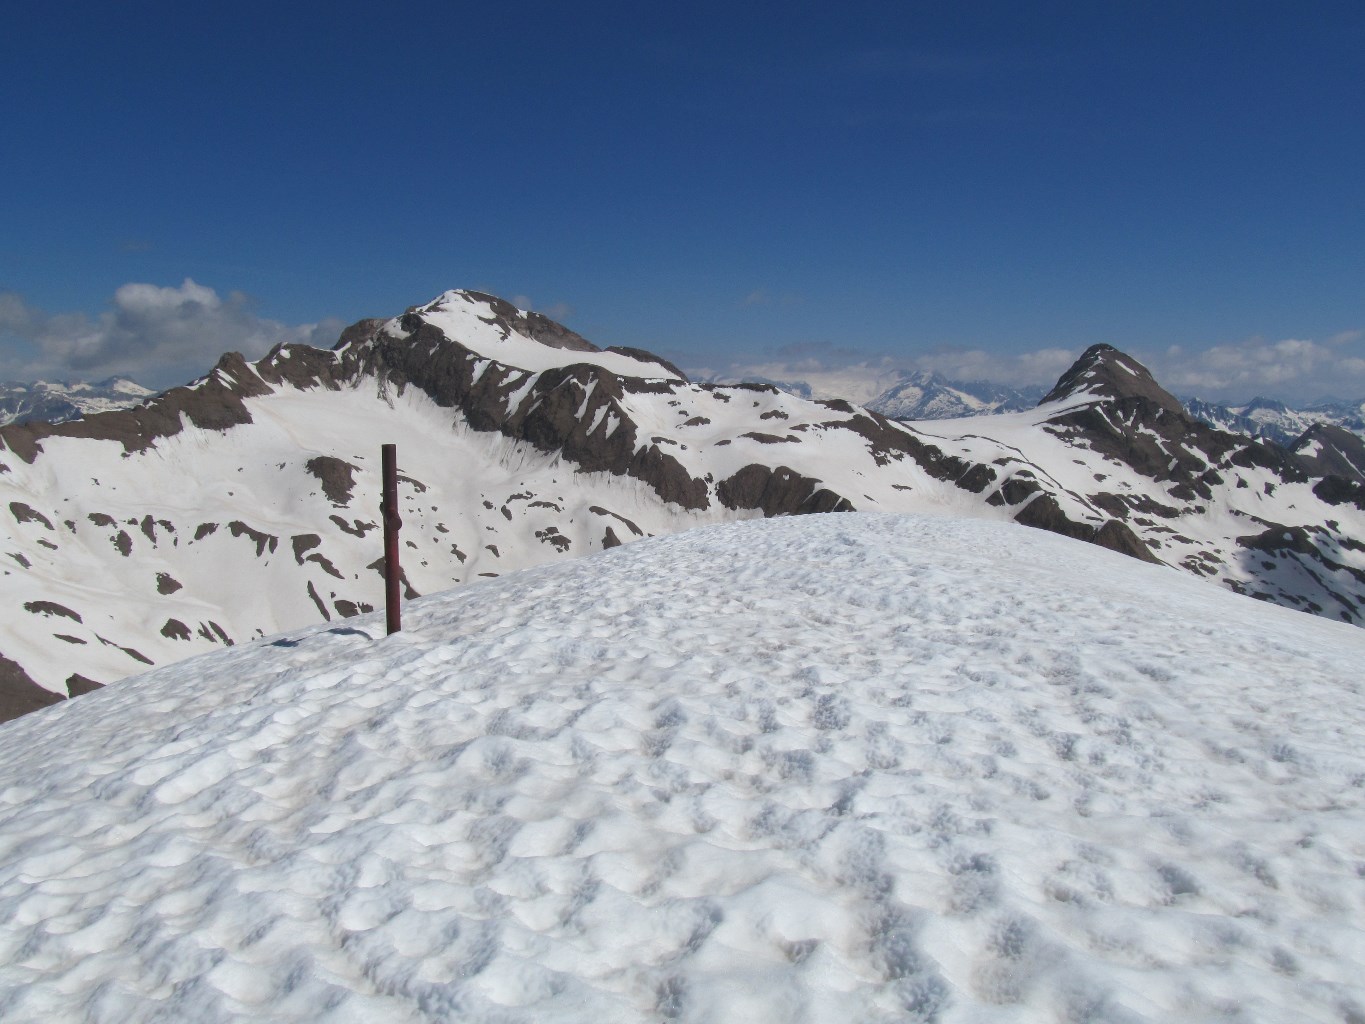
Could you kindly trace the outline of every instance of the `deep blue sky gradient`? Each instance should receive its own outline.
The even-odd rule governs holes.
[[[0,287],[47,311],[99,313],[122,283],[198,283],[251,296],[260,315],[288,323],[392,314],[450,287],[477,287],[570,310],[566,322],[599,344],[636,344],[703,367],[806,343],[901,355],[957,345],[1005,353],[1106,341],[1127,348],[1204,347],[1256,337],[1321,339],[1365,327],[1365,3],[1249,3],[1228,3],[558,4],[26,4],[10,7],[0,57]]]

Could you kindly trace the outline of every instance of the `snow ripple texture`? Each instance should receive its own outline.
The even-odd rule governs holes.
[[[187,661],[0,728],[0,1020],[17,1021],[536,1021],[1365,1021],[1365,766],[1360,675],[1365,632],[1230,595],[1176,573],[1015,525],[919,517],[831,515],[704,528],[442,594],[408,606],[404,633],[385,639],[373,615]]]

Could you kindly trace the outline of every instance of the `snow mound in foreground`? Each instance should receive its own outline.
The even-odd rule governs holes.
[[[1365,1011],[1365,765],[1360,678],[1365,632],[1233,596],[1177,573],[1023,527],[974,521],[846,514],[749,522],[686,532],[428,598],[407,607],[405,633],[386,639],[371,616],[180,663],[0,727],[0,1020],[13,1021],[907,1021],[1357,1020]]]

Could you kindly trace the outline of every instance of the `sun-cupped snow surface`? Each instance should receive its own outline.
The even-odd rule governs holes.
[[[1017,525],[919,516],[839,514],[711,526],[501,578],[411,603],[402,633],[385,638],[375,615],[293,633],[183,662],[0,727],[0,1020],[15,1021],[972,1021],[1356,1021],[1365,1016],[1365,710],[1360,679],[1365,632],[1224,593],[1181,574]]]

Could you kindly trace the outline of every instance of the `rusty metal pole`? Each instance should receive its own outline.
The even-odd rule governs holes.
[[[385,556],[385,572],[387,632],[393,634],[401,629],[400,592],[399,533],[401,522],[398,506],[396,444],[382,444],[382,500],[381,509],[384,526]]]

